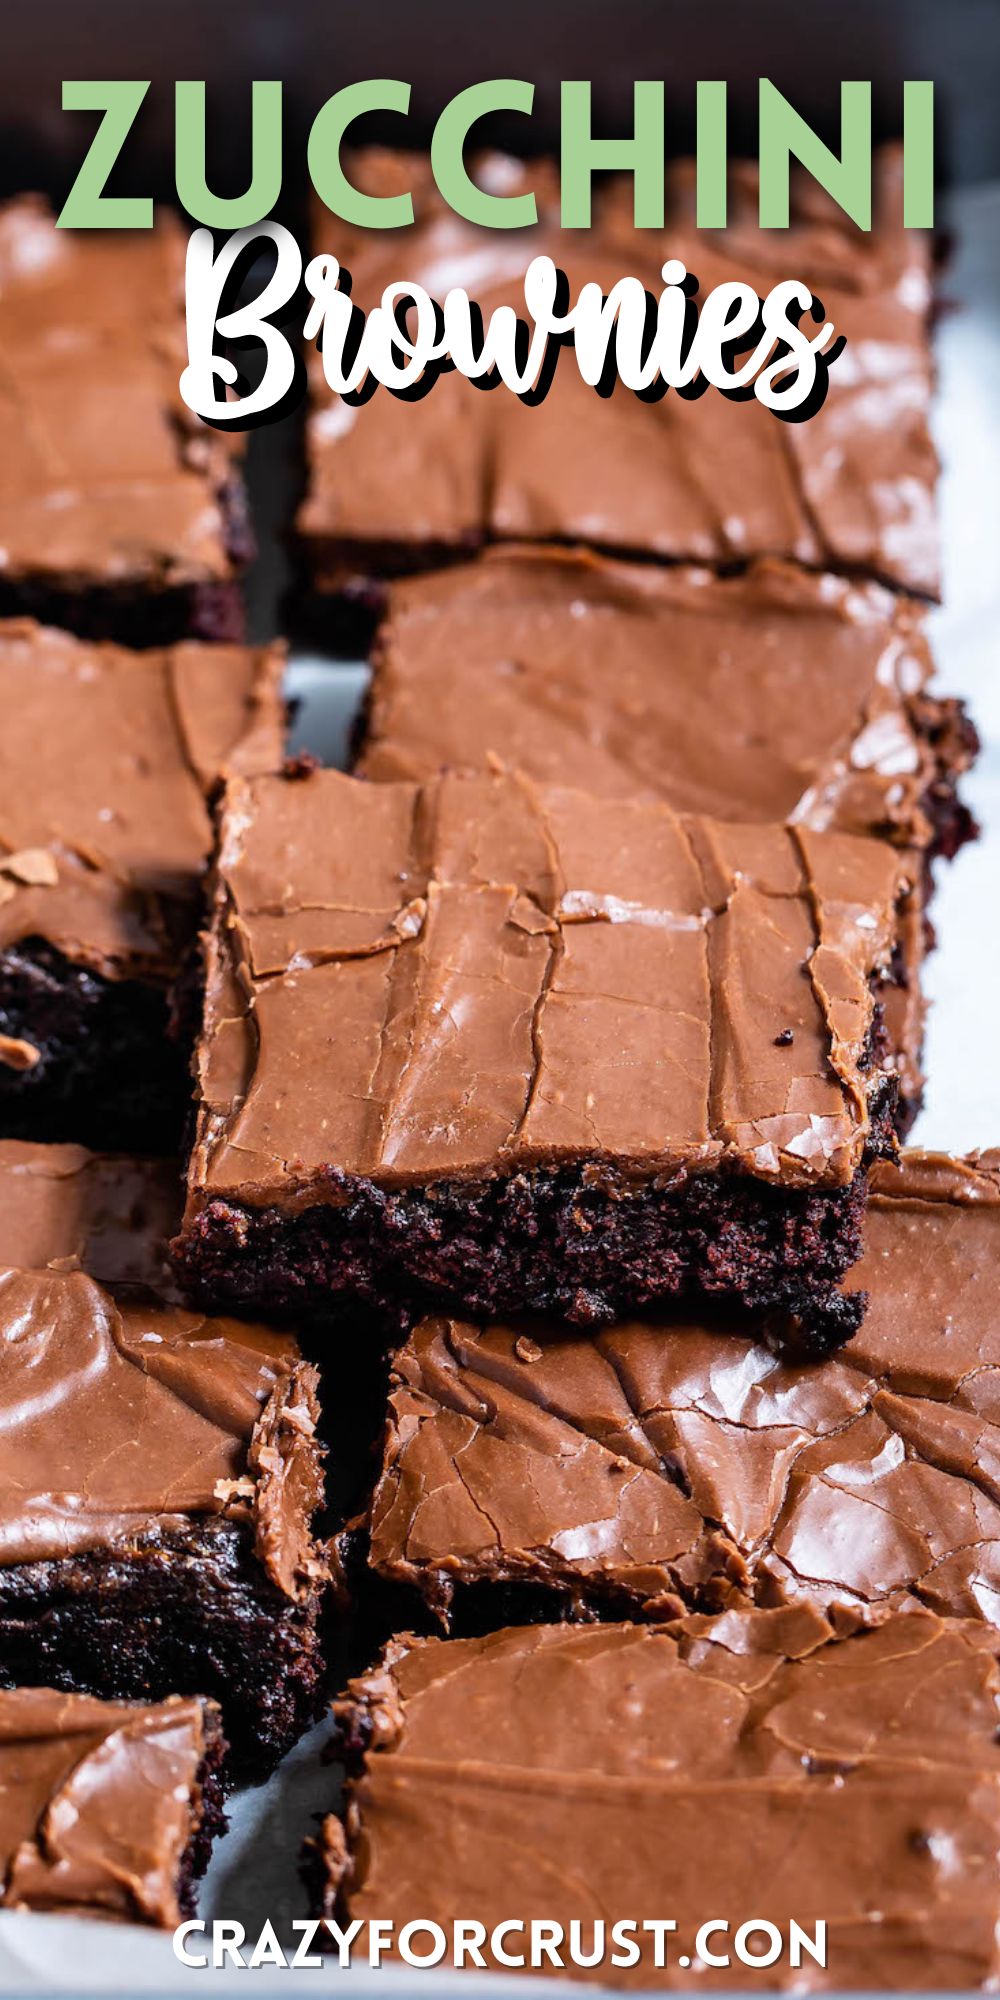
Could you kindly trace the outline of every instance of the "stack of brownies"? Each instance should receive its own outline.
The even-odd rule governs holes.
[[[922,962],[933,867],[975,831],[956,793],[976,740],[959,703],[932,692],[924,609],[936,590],[927,241],[902,227],[898,157],[880,158],[876,230],[864,238],[804,179],[787,234],[758,230],[754,175],[734,174],[726,231],[696,232],[690,169],[671,170],[665,231],[633,231],[629,186],[607,180],[588,235],[561,236],[551,176],[487,157],[483,184],[536,187],[538,228],[507,239],[460,224],[438,199],[426,162],[370,153],[355,168],[369,192],[414,188],[413,227],[368,240],[320,217],[364,307],[400,276],[513,304],[529,256],[551,253],[575,289],[682,257],[702,282],[803,276],[848,342],[817,415],[785,425],[751,399],[595,396],[566,357],[535,407],[446,375],[422,401],[342,405],[315,378],[299,534],[312,620],[332,636],[374,627],[372,688],[352,776],[284,759],[283,652],[238,643],[244,532],[238,441],[193,426],[176,394],[182,331],[182,238],[68,237],[29,199],[0,212],[0,1238],[0,1790],[4,1904],[176,1923],[220,1823],[223,1785],[272,1766],[330,1697],[345,1631],[360,1671],[335,1705],[348,1794],[308,1853],[317,1911],[348,1918],[584,1921],[677,1917],[676,1956],[592,1975],[650,1985],[970,1986],[1000,1978],[1000,1324],[989,1276],[1000,1242],[1000,1159],[899,1151],[921,1101]],[[717,1970],[694,1951],[702,1922],[828,1925],[828,1967]],[[364,1506],[346,1521],[324,1503],[324,1425],[363,1430],[357,1355],[386,1370]]]

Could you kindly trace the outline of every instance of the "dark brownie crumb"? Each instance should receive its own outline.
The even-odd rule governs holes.
[[[230,1522],[207,1518],[175,1536],[147,1537],[110,1556],[103,1552],[0,1569],[0,1685],[44,1685],[116,1699],[160,1699],[171,1693],[211,1695],[221,1704],[236,1773],[259,1775],[271,1767],[318,1714],[325,1693],[316,1601],[291,1602],[267,1580],[254,1556],[247,1531]]]
[[[633,1185],[611,1171],[535,1171],[481,1183],[438,1183],[432,1189],[389,1192],[331,1171],[327,1179],[333,1198],[292,1214],[218,1198],[208,1203],[175,1248],[182,1279],[199,1302],[217,1309],[225,1304],[284,1312],[322,1311],[340,1292],[388,1308],[409,1293],[492,1317],[530,1309],[554,1312],[585,1328],[605,1324],[625,1311],[692,1296],[725,1297],[771,1319],[773,1340],[823,1354],[851,1337],[863,1317],[864,1296],[835,1289],[860,1253],[868,1171],[866,1163],[845,1188],[819,1191],[782,1189],[750,1177],[718,1173],[694,1174],[667,1188]],[[894,1078],[879,1086],[870,1153],[893,1149]]]
[[[198,1793],[197,1818],[187,1847],[181,1861],[177,1889],[179,1906],[184,1917],[194,1917],[197,1909],[197,1884],[207,1869],[214,1842],[227,1831],[228,1823],[225,1807],[224,1767],[228,1747],[220,1725],[214,1715],[207,1716],[205,1751],[196,1780]]]
[[[121,587],[59,589],[55,585],[36,583],[0,583],[0,617],[34,617],[40,624],[61,627],[84,639],[110,640],[139,649],[159,647],[192,638],[218,643],[242,643],[245,638],[245,616],[240,585],[236,581],[175,586],[150,591]]]
[[[185,1049],[172,1034],[167,990],[130,981],[109,980],[73,962],[42,938],[28,938],[0,953],[0,1034],[39,1051],[29,1068],[0,1065],[0,1137],[79,1142],[101,1149],[155,1153],[176,1151],[191,1092]]]
[[[321,767],[321,761],[312,751],[302,750],[286,757],[282,766],[282,776],[292,780],[305,779]]]
[[[977,759],[981,746],[978,732],[962,701],[954,698],[916,697],[910,707],[914,724],[935,755],[939,772],[928,789],[923,804],[934,831],[928,859],[952,860],[963,846],[978,837],[980,829],[973,814],[960,798],[957,789],[958,776]]]

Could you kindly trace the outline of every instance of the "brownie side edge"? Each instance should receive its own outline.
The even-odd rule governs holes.
[[[207,1198],[174,1247],[182,1280],[203,1306],[250,1305],[279,1312],[321,1311],[342,1294],[386,1308],[415,1288],[422,1298],[492,1317],[528,1310],[556,1313],[581,1326],[597,1326],[642,1307],[697,1297],[729,1299],[754,1312],[790,1315],[801,1324],[804,1346],[817,1353],[839,1345],[857,1329],[864,1308],[861,1294],[842,1294],[836,1287],[859,1256],[869,1168],[863,1163],[847,1187],[822,1190],[786,1189],[737,1173],[700,1173],[665,1187],[631,1187],[612,1173],[597,1179],[585,1169],[523,1173],[475,1184],[437,1183],[433,1188],[390,1192],[331,1173],[332,1202],[315,1203],[294,1214],[224,1198]],[[889,1080],[875,1128],[875,1153],[890,1143],[894,1081]]]
[[[214,1706],[206,1705],[203,1710],[205,1733],[204,1754],[197,1774],[191,1833],[179,1866],[177,1886],[178,1905],[183,1917],[194,1917],[197,1905],[197,1884],[207,1869],[214,1842],[226,1832],[228,1823],[225,1807],[225,1766],[228,1749],[219,1714]]]
[[[913,698],[909,706],[912,724],[934,763],[934,774],[923,797],[923,806],[933,832],[927,858],[929,864],[939,859],[952,861],[964,845],[978,838],[980,830],[974,815],[959,794],[959,782],[980,755],[981,742],[978,730],[962,699],[924,694]]]
[[[60,585],[51,580],[33,579],[0,583],[0,618],[29,617],[44,625],[62,628],[84,640],[109,641],[137,649],[157,648],[191,639],[220,643],[243,643],[247,633],[241,586],[237,580],[170,585],[160,587]]]
[[[86,640],[107,640],[136,648],[159,647],[190,639],[241,644],[247,637],[241,575],[257,552],[243,477],[234,467],[217,496],[223,519],[222,539],[232,576],[171,582],[154,576],[109,583],[34,573],[0,579],[0,617],[30,617],[45,625],[61,627]]]
[[[324,1692],[318,1628],[321,1592],[294,1603],[269,1582],[254,1559],[251,1532],[241,1524],[205,1519],[168,1535],[152,1536],[121,1548],[0,1569],[0,1685],[48,1685],[109,1699],[159,1699],[173,1693],[210,1696],[220,1703],[234,1768],[241,1773],[268,1771],[318,1714]]]
[[[127,979],[114,981],[73,962],[43,938],[27,938],[0,952],[0,1033],[38,1052],[28,1068],[0,1065],[0,1137],[81,1142],[97,1149],[160,1153],[176,1150],[191,1091],[184,1051],[170,1031],[170,1004],[167,989]]]

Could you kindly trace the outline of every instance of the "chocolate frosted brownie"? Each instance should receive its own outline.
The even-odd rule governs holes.
[[[953,1989],[994,1985],[998,1975],[1000,1767],[996,1633],[924,1613],[890,1620],[877,1630],[840,1638],[814,1610],[805,1607],[651,1626],[509,1628],[482,1640],[397,1640],[337,1708],[353,1771],[344,1824],[330,1818],[312,1859],[318,1909],[327,1916],[392,1925],[391,1948],[408,1921],[443,1925],[450,1958],[454,1923],[481,1924],[482,1964],[501,1970],[500,1954],[530,1950],[530,1924],[542,1919],[568,1970],[597,1982],[663,1988]],[[618,1922],[639,1945],[638,1963],[612,1963]],[[660,1968],[647,1921],[673,1919]],[[821,1959],[790,1951],[795,1926],[820,1948]],[[733,1945],[744,1923],[751,1962],[740,1962]],[[589,1971],[571,1959],[573,1925],[579,1954],[597,1953]]]
[[[207,1864],[212,1838],[225,1829],[219,1769],[225,1747],[214,1702],[174,1697],[156,1705],[104,1702],[43,1687],[0,1692],[0,1908],[45,1913],[57,1912],[172,1928],[193,1912],[193,1884]]]
[[[210,799],[225,768],[246,772],[275,768],[283,756],[282,651],[185,645],[139,653],[77,639],[27,621],[0,622],[0,1127],[2,1135],[81,1141],[156,1151],[176,1146],[190,1086],[182,1033],[169,1034],[171,990],[193,943],[200,917],[201,878],[212,843]]]
[[[413,189],[415,224],[387,232],[353,230],[321,210],[315,224],[317,244],[351,271],[354,304],[370,310],[390,282],[417,281],[441,302],[449,289],[463,286],[487,320],[498,305],[525,314],[523,277],[532,258],[547,254],[567,277],[570,299],[595,282],[605,294],[626,274],[660,296],[664,260],[678,257],[699,280],[701,300],[718,283],[741,279],[762,294],[790,274],[812,287],[847,346],[830,370],[827,402],[805,422],[786,423],[751,399],[731,401],[712,389],[692,400],[670,389],[659,401],[640,400],[620,383],[604,398],[582,382],[573,353],[561,353],[545,399],[527,407],[503,385],[487,393],[455,372],[443,375],[420,401],[400,401],[381,387],[362,407],[351,407],[328,391],[319,355],[311,355],[313,403],[308,432],[309,487],[297,526],[318,591],[365,590],[371,579],[430,566],[496,540],[578,541],[624,553],[734,565],[763,554],[865,574],[932,596],[939,586],[934,494],[936,459],[928,428],[931,376],[927,323],[931,287],[927,238],[902,228],[902,160],[891,150],[877,161],[876,228],[866,237],[804,175],[793,182],[791,230],[765,231],[755,225],[756,177],[750,168],[731,177],[731,223],[723,233],[695,229],[691,164],[682,162],[669,175],[664,229],[634,229],[631,181],[599,176],[589,231],[558,228],[558,182],[552,169],[488,155],[472,168],[481,184],[508,195],[534,189],[539,221],[533,230],[482,230],[456,219],[436,191],[428,160],[370,150],[354,161],[351,178],[374,195]]]
[[[265,1765],[284,1749],[315,1712],[321,1672],[317,1625],[327,1563],[311,1529],[323,1496],[315,1369],[303,1362],[291,1335],[186,1310],[155,1292],[164,1263],[164,1233],[173,1226],[165,1166],[89,1158],[81,1149],[7,1143],[0,1148],[0,1422],[6,1440],[0,1470],[0,1678],[8,1685],[41,1683],[118,1699],[182,1692],[217,1696],[240,1763]]]
[[[507,1622],[512,1604],[537,1616],[655,1615],[692,1605],[715,1609],[740,1596],[772,1604],[807,1597],[825,1612],[844,1605],[863,1618],[917,1605],[1000,1624],[1000,1496],[990,1467],[1000,1454],[991,1389],[1000,1360],[1000,1310],[984,1277],[1000,1259],[1000,1158],[957,1160],[914,1152],[875,1170],[865,1227],[865,1251],[854,1275],[871,1300],[862,1330],[844,1354],[820,1368],[782,1360],[733,1321],[621,1323],[586,1342],[551,1323],[477,1324],[428,1317],[396,1354],[382,1466],[370,1510],[370,1563],[381,1579],[417,1590],[435,1615],[460,1629]],[[382,1606],[399,1622],[413,1622],[413,1597]]]
[[[95,1154],[76,1144],[42,1145],[11,1140],[0,1143],[0,1264],[38,1270],[54,1262],[81,1269],[100,1285],[142,1287],[176,1303],[178,1299],[168,1247],[177,1219],[182,1178],[176,1160]]]
[[[857,1254],[870,1156],[887,1143],[893,1082],[877,1025],[875,988],[892,960],[898,899],[911,891],[905,862],[890,845],[796,828],[731,826],[675,813],[662,802],[611,802],[501,774],[377,786],[322,772],[231,784],[223,816],[198,1072],[199,1107],[180,1257],[187,1280],[206,1302],[256,1300],[261,1308],[325,1305],[338,1291],[373,1298],[403,1287],[491,1313],[543,1307],[595,1325],[626,1307],[698,1292],[800,1315],[811,1345],[835,1343],[855,1328],[864,1302],[835,1288]]]
[[[931,853],[952,854],[973,829],[955,790],[978,745],[960,704],[929,692],[933,663],[918,607],[878,587],[764,561],[725,579],[701,568],[625,564],[588,554],[514,546],[488,551],[476,561],[391,585],[374,655],[374,676],[358,770],[373,779],[423,779],[446,767],[477,769],[499,759],[541,782],[572,781],[598,795],[664,797],[678,810],[746,821],[792,820],[814,827],[882,835]]]
[[[244,633],[239,571],[252,552],[239,467],[243,438],[226,438],[191,415],[179,396],[178,383],[186,358],[184,322],[184,231],[167,215],[149,232],[59,230],[44,202],[27,196],[0,207],[0,344],[4,389],[0,407],[0,613],[25,612],[85,634],[139,644],[163,644],[186,636],[238,641]]]

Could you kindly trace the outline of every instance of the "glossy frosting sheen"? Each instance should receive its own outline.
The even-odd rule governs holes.
[[[200,1117],[189,1182],[191,1198],[229,1193],[250,1204],[331,1198],[330,1170],[391,1185],[498,1174],[541,1163],[608,1161],[644,1177],[679,1166],[727,1164],[793,1185],[844,1185],[858,1167],[870,1128],[863,1056],[873,1006],[868,976],[889,957],[904,863],[887,844],[775,827],[734,827],[676,815],[662,802],[610,802],[500,774],[374,787],[332,772],[232,784],[227,795],[200,1067]]]
[[[220,499],[233,446],[192,417],[179,396],[178,381],[186,359],[184,323],[184,235],[177,221],[164,215],[154,232],[59,231],[45,204],[27,196],[0,207],[0,564],[0,582],[30,579],[88,586],[162,586],[228,579],[233,574]]]
[[[113,1703],[45,1689],[0,1690],[0,1906],[44,1912],[62,1911],[125,1921],[144,1921],[171,1928],[179,1922],[178,1882],[198,1811],[198,1774],[206,1750],[206,1704],[177,1698],[155,1705]]]
[[[585,1341],[548,1326],[479,1326],[441,1319],[424,1320],[397,1356],[384,1460],[372,1511],[372,1561],[383,1574],[416,1584],[445,1617],[455,1583],[511,1580],[553,1585],[576,1601],[624,1600],[632,1610],[746,1594],[768,1604],[807,1598],[822,1610],[845,1604],[864,1617],[917,1605],[1000,1624],[1000,1312],[993,1275],[1000,1257],[1000,1157],[987,1155],[960,1160],[914,1152],[875,1172],[863,1258],[852,1276],[871,1296],[861,1332],[835,1361],[793,1366],[726,1324],[622,1324]]]
[[[172,1290],[173,1282],[167,1247],[177,1227],[180,1196],[180,1177],[177,1162],[92,1153],[80,1145],[41,1145],[16,1141],[0,1141],[0,1266],[38,1269],[56,1262],[81,1268],[98,1283],[142,1285],[163,1297]]]
[[[347,1917],[392,1922],[479,1920],[489,1931],[505,1918],[580,1921],[586,1951],[593,1921],[673,1917],[668,1969],[656,1971],[648,1938],[643,1963],[629,1970],[601,1966],[575,1976],[630,1985],[845,1989],[965,1988],[993,1981],[998,1973],[1000,1770],[996,1636],[971,1625],[921,1614],[892,1620],[879,1630],[837,1640],[818,1613],[803,1609],[688,1620],[678,1626],[528,1627],[469,1641],[396,1640],[340,1708],[351,1735],[372,1730],[363,1773],[349,1789],[346,1837],[337,1821],[324,1829],[330,1885]],[[694,1954],[698,1926],[713,1917],[728,1920],[731,1939],[746,1920],[828,1927],[827,1965],[711,1968]]]
[[[147,1290],[165,1260],[162,1228],[173,1220],[163,1166],[97,1160],[77,1148],[4,1144],[0,1153],[0,1426],[5,1440],[0,1469],[0,1563],[7,1565],[117,1547],[176,1533],[193,1516],[217,1515],[248,1523],[264,1569],[285,1593],[294,1596],[314,1568],[309,1526],[320,1496],[315,1448],[316,1370],[301,1362],[292,1336],[239,1321],[208,1317],[162,1301]],[[147,1235],[125,1250],[128,1232]]]
[[[196,926],[199,882],[213,840],[208,797],[225,768],[246,772],[275,768],[282,756],[281,650],[186,644],[138,653],[82,640],[18,619],[0,625],[0,947],[39,936],[77,962],[109,977],[167,978]]]
[[[488,551],[479,561],[392,585],[379,637],[361,773],[376,779],[422,779],[442,768],[478,768],[496,758],[542,782],[566,782],[609,796],[665,796],[676,809],[742,820],[790,819],[926,844],[931,833],[922,803],[938,769],[926,735],[938,713],[924,692],[933,668],[919,612],[879,587],[763,562],[742,576],[721,578],[701,569],[626,565],[583,554],[522,548]]]
[[[930,295],[927,239],[901,227],[901,164],[893,151],[879,159],[876,230],[865,238],[804,178],[794,187],[791,231],[761,231],[755,223],[756,181],[749,167],[730,176],[730,229],[716,234],[695,230],[692,166],[681,162],[668,179],[666,228],[635,231],[631,218],[632,183],[607,178],[596,187],[590,231],[559,231],[556,179],[550,170],[491,155],[472,167],[482,185],[504,194],[534,187],[540,220],[534,230],[478,230],[452,214],[437,194],[427,161],[369,151],[351,167],[356,184],[377,195],[412,187],[416,218],[412,228],[364,234],[317,212],[316,248],[336,254],[353,275],[352,298],[367,311],[391,282],[417,280],[440,302],[451,287],[464,287],[487,318],[499,304],[524,309],[523,276],[532,257],[548,254],[567,276],[571,300],[594,281],[606,294],[623,275],[633,275],[658,297],[663,260],[679,256],[699,280],[702,300],[716,284],[738,278],[762,292],[789,276],[809,283],[848,345],[832,368],[826,405],[805,422],[782,423],[753,399],[733,402],[710,390],[692,402],[670,391],[657,403],[642,402],[619,383],[605,401],[583,384],[571,353],[561,354],[547,397],[529,408],[502,386],[486,394],[456,373],[442,376],[419,402],[401,402],[382,390],[357,410],[332,398],[313,356],[314,405],[309,428],[310,489],[298,525],[313,548],[318,580],[333,585],[353,568],[496,539],[572,540],[669,557],[722,562],[773,553],[810,564],[859,569],[920,591],[934,592],[939,568],[933,502],[936,460],[927,425],[931,380],[926,324]]]

